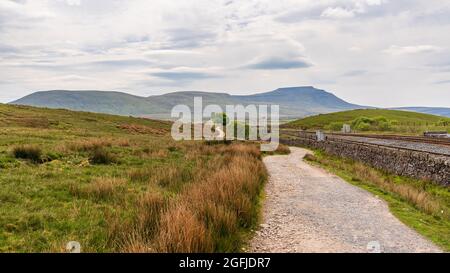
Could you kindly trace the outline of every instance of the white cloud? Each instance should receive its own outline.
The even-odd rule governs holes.
[[[363,50],[359,47],[357,46],[353,46],[349,48],[349,51],[356,52],[360,52]]]
[[[179,90],[227,91],[239,94],[270,90],[282,86],[309,85],[323,86],[340,96],[355,103],[388,106],[415,104],[441,105],[450,99],[447,85],[428,84],[450,77],[448,68],[438,69],[428,65],[441,61],[450,63],[450,36],[444,34],[450,32],[450,1],[408,0],[249,0],[245,1],[213,0],[174,1],[160,0],[97,0],[93,1],[73,0],[0,0],[0,100],[14,99],[36,90],[57,89],[84,89],[125,90],[144,95]]]
[[[66,0],[67,4],[70,6],[80,6],[81,4],[81,0]]]
[[[378,5],[382,5],[380,4],[387,2],[386,0],[366,0],[366,3],[369,5],[376,5],[374,6]]]
[[[389,47],[390,48],[384,50],[383,52],[393,55],[415,54],[423,53],[427,53],[438,52],[442,50],[440,47],[431,45],[425,45],[405,46],[401,46],[393,45]]]
[[[321,17],[331,18],[335,18],[339,19],[344,18],[351,18],[355,16],[355,11],[353,10],[349,10],[344,8],[338,7],[333,7],[335,8],[330,7],[323,11],[323,12],[321,15]]]

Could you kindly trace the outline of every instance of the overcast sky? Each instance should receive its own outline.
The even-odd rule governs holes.
[[[175,91],[194,90],[247,94],[273,90],[279,87],[310,85],[329,91],[353,103],[377,106],[439,106],[450,107],[450,1],[442,0],[191,0],[0,0],[0,102],[7,102],[38,90],[68,89],[83,90],[117,90],[145,96]]]

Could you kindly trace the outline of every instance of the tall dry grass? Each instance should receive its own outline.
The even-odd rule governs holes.
[[[87,140],[82,140],[68,143],[66,146],[67,149],[73,151],[84,151],[84,152],[88,151],[92,151],[106,147],[111,147],[113,143],[113,141],[109,139],[85,139]]]
[[[214,249],[213,236],[203,220],[198,216],[196,211],[194,211],[182,201],[182,203],[175,205],[163,215],[160,228],[157,236],[155,239],[156,252],[173,253],[197,253],[212,252]]]
[[[266,177],[266,171],[260,159],[260,153],[256,146],[239,144],[222,147],[219,149],[224,155],[225,166],[218,168],[216,162],[210,162],[206,168],[212,171],[199,182],[188,185],[180,195],[180,199],[173,209],[168,211],[164,217],[158,234],[156,238],[158,251],[165,252],[202,252],[225,251],[235,251],[240,241],[238,231],[252,226],[257,221],[257,210],[259,194]],[[182,238],[180,232],[176,226],[186,221],[183,227]],[[193,234],[197,238],[192,238]]]
[[[117,197],[119,191],[123,190],[128,180],[122,178],[104,177],[99,177],[94,179],[89,184],[85,185],[78,185],[72,184],[69,190],[75,196],[85,198],[90,198],[96,200],[100,200],[111,199]]]
[[[125,227],[126,231],[113,231],[117,234],[130,234],[124,238],[123,235],[116,243],[123,252],[175,252],[179,253],[206,252],[229,252],[238,251],[242,241],[242,232],[249,229],[257,222],[258,216],[259,195],[267,176],[266,170],[261,160],[261,155],[257,145],[239,144],[228,145],[208,146],[204,145],[192,146],[190,150],[201,155],[209,154],[213,157],[206,161],[198,159],[200,166],[186,177],[174,166],[168,168],[162,177],[166,177],[166,183],[175,183],[182,188],[177,195],[169,199],[165,198],[161,194],[149,193],[138,200],[135,220],[133,224]],[[135,173],[136,180],[147,176]]]
[[[27,159],[35,163],[39,163],[41,160],[42,152],[41,148],[35,145],[21,145],[13,148],[12,153],[15,158],[22,159]]]
[[[164,188],[174,191],[178,191],[182,188],[184,184],[191,182],[193,179],[193,174],[191,168],[188,166],[180,164],[167,164],[169,165],[158,166],[154,166],[142,168],[137,168],[133,169],[128,172],[128,176],[132,181],[137,182],[146,182],[152,185],[158,185]]]

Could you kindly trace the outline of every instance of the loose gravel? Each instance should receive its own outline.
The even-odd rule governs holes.
[[[250,252],[274,253],[283,252],[308,253],[317,252],[442,252],[439,248],[402,223],[390,213],[386,203],[370,193],[352,185],[333,175],[317,167],[309,165],[303,161],[303,156],[310,151],[300,148],[291,148],[291,154],[287,156],[272,156],[263,158],[271,177],[266,187],[266,197],[263,213],[264,220],[250,244]]]

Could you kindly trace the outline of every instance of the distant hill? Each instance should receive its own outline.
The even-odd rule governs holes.
[[[450,117],[450,108],[434,107],[401,107],[399,108],[393,108],[393,109],[409,111],[423,113],[441,116]]]
[[[319,129],[331,131],[338,131],[342,128],[343,124],[347,124],[351,125],[353,130],[360,131],[375,131],[396,132],[418,134],[428,130],[450,131],[450,118],[427,114],[419,113],[408,111],[379,109],[360,109],[356,110],[347,111],[325,114],[321,114],[297,120],[283,125],[284,128],[302,129],[309,130]]]
[[[58,108],[81,111],[102,113],[124,115],[139,115],[149,113],[148,104],[145,98],[140,97],[121,92],[99,91],[75,91],[55,90],[53,91],[42,91],[33,93],[18,100],[10,103],[11,104],[26,105],[31,106],[53,108]]]
[[[144,97],[134,96],[126,93],[103,91],[72,91],[58,90],[37,92],[10,103],[12,104],[25,105],[41,107],[56,108],[123,115],[139,116],[143,116],[166,119],[170,118],[171,109],[176,105],[181,104],[192,106],[194,97],[199,96],[203,97],[204,105],[209,104],[216,104],[225,109],[225,105],[232,104],[241,104],[245,105],[252,104],[266,104],[270,105],[275,104],[280,105],[280,114],[282,118],[289,119],[308,116],[321,113],[329,113],[339,111],[362,108],[366,107],[353,104],[347,102],[326,91],[307,86],[303,87],[281,88],[274,91],[252,95],[240,96],[235,96],[224,93],[192,92],[179,92],[156,96]]]

